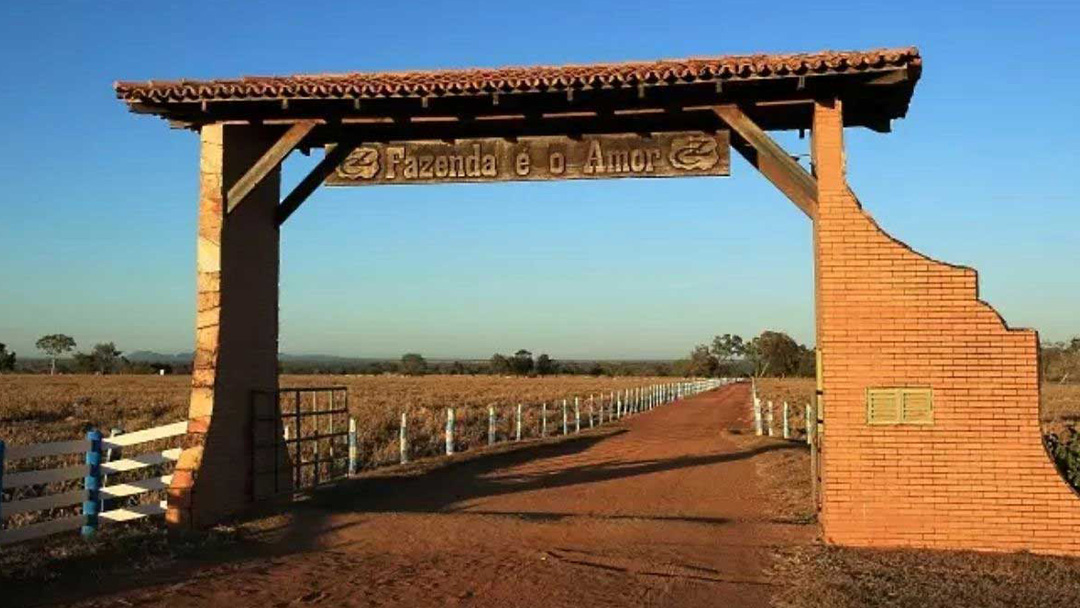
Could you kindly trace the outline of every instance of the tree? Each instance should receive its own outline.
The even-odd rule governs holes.
[[[50,375],[55,374],[56,364],[56,359],[64,354],[73,350],[76,346],[76,342],[72,337],[62,334],[52,334],[41,337],[35,344],[36,348],[50,356]]]
[[[404,375],[413,376],[424,375],[427,370],[427,363],[423,356],[417,353],[409,353],[402,356],[401,361],[401,371]]]
[[[710,349],[711,353],[716,357],[718,364],[719,370],[728,375],[736,375],[731,373],[735,360],[746,356],[746,344],[741,336],[734,334],[722,334],[724,335],[714,337]]]
[[[710,351],[708,346],[702,344],[695,347],[691,353],[689,365],[689,375],[696,377],[712,377],[718,372],[719,366],[719,362]]]
[[[16,357],[16,353],[7,351],[6,344],[0,343],[0,371],[13,371],[15,367]]]
[[[804,377],[816,377],[816,354],[815,349],[800,345],[800,355],[798,367],[795,373],[799,376]]]
[[[504,375],[511,372],[512,368],[510,360],[502,354],[496,353],[491,358],[489,363],[491,374]]]
[[[75,358],[77,366],[85,371],[92,371],[97,373],[106,374],[113,372],[120,360],[121,354],[113,342],[96,344],[90,354],[76,353]]]
[[[1073,337],[1072,340],[1053,343],[1042,343],[1040,350],[1040,367],[1044,380],[1063,383],[1080,378],[1080,337]]]
[[[769,374],[781,377],[796,374],[799,369],[800,360],[805,349],[784,332],[766,330],[759,336],[753,339],[746,348],[747,359],[752,363],[755,377]]]
[[[542,353],[537,357],[535,365],[536,373],[541,376],[553,374],[557,372],[557,363],[549,357],[546,353]]]
[[[529,350],[521,349],[515,353],[510,362],[512,370],[515,374],[524,376],[530,374],[534,368],[534,363],[532,355]]]

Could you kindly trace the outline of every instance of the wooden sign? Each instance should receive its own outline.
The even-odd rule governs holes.
[[[730,171],[729,133],[725,131],[711,132],[671,132],[648,135],[631,134],[591,135],[574,138],[563,136],[522,137],[516,139],[490,138],[447,141],[415,141],[365,144],[355,149],[326,180],[326,184],[339,186],[460,182],[481,182],[638,177],[727,176]]]

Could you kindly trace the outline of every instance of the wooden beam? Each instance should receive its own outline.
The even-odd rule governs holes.
[[[291,151],[316,127],[318,121],[312,120],[296,123],[255,162],[239,180],[230,187],[226,197],[226,213],[232,212],[244,199],[255,188],[274,170],[278,168]]]
[[[811,219],[816,218],[817,202],[817,184],[815,178],[802,167],[738,107],[734,105],[713,106],[714,112],[738,134],[754,152],[749,154],[745,147],[735,146],[739,152]]]
[[[282,201],[278,206],[276,212],[276,219],[278,227],[284,223],[301,205],[349,155],[358,145],[354,143],[341,143],[328,150],[324,157],[297,185]]]

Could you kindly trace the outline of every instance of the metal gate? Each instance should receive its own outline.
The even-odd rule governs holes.
[[[251,500],[261,500],[284,494],[302,493],[346,477],[348,473],[348,392],[345,386],[319,388],[285,388],[272,391],[253,391],[251,402]]]

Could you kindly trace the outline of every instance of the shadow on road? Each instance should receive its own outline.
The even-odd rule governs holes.
[[[767,452],[799,448],[790,444],[769,444],[741,451],[679,456],[665,459],[619,460],[575,463],[575,456],[627,432],[625,427],[615,426],[573,436],[510,444],[444,459],[430,459],[405,466],[376,471],[324,490],[303,501],[285,505],[266,505],[237,526],[247,530],[242,540],[230,546],[207,551],[194,558],[173,559],[167,566],[126,578],[111,577],[108,583],[96,585],[95,594],[115,593],[183,581],[197,575],[200,580],[216,578],[255,565],[259,560],[323,549],[326,536],[336,530],[362,525],[371,520],[364,514],[404,513],[455,514],[522,518],[531,521],[554,521],[582,515],[573,513],[463,510],[463,505],[480,498],[618,480],[656,473],[748,459]],[[732,523],[730,519],[710,517],[610,514],[588,516],[604,519],[638,519],[720,525]],[[39,604],[63,601],[55,593],[35,595],[28,585],[18,590],[18,596],[31,597]],[[513,469],[526,463],[537,472],[518,472]],[[564,459],[545,469],[544,460]],[[739,399],[735,393],[722,396],[727,399]]]
[[[772,444],[738,452],[655,460],[627,461],[576,466],[543,473],[502,476],[492,475],[497,471],[508,469],[527,461],[533,462],[580,452],[607,438],[573,441],[541,448],[486,457],[467,462],[448,465],[419,476],[382,477],[354,480],[322,493],[306,506],[337,511],[431,513],[456,512],[455,505],[475,499],[529,491],[609,481],[654,473],[748,459],[763,453],[792,448],[784,444]]]

